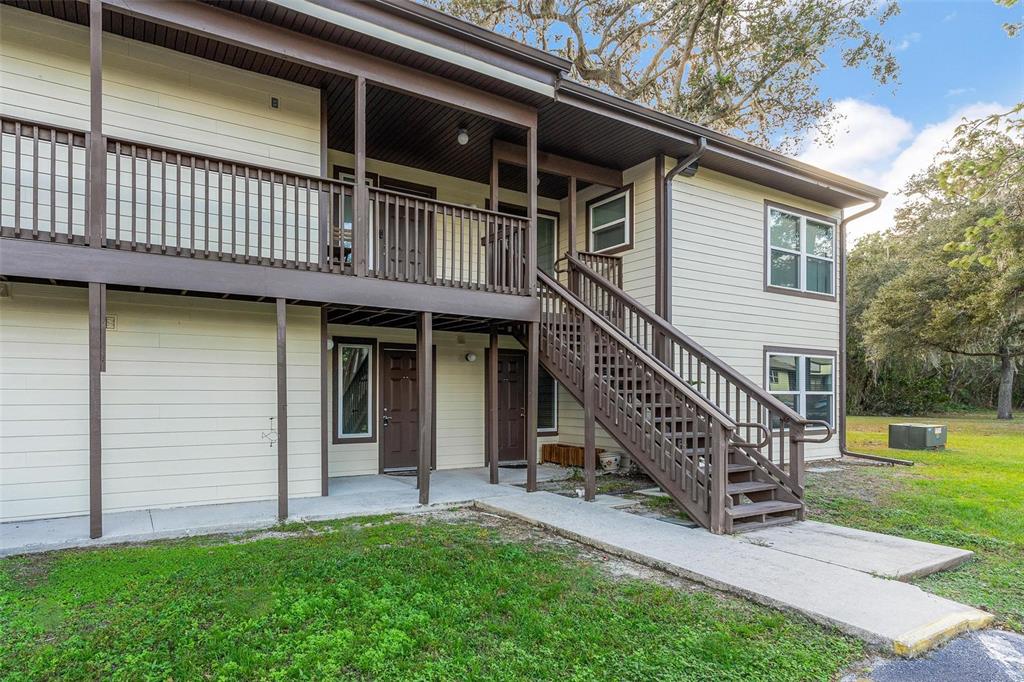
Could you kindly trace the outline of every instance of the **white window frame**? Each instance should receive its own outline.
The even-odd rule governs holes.
[[[337,345],[338,349],[338,365],[334,369],[336,373],[337,393],[336,417],[337,429],[336,438],[341,441],[354,440],[364,440],[374,438],[375,407],[374,382],[376,368],[374,348],[373,344],[356,342],[338,341]],[[344,411],[344,387],[342,383],[342,361],[344,348],[359,348],[367,350],[368,366],[367,395],[367,431],[360,433],[343,433],[344,423],[343,417]]]
[[[621,190],[600,199],[587,205],[588,250],[597,253],[601,253],[629,247],[631,243],[632,227],[631,213],[632,187],[626,187]],[[615,220],[599,225],[594,224],[593,213],[595,208],[619,199],[624,198],[623,241],[619,243],[604,248],[599,251],[594,248],[594,233],[618,224],[621,220]]]
[[[766,276],[766,285],[769,290],[804,293],[813,296],[834,299],[836,295],[836,272],[837,226],[835,220],[821,216],[804,213],[798,210],[767,203],[765,216]],[[798,239],[800,247],[796,250],[773,245],[771,239],[772,211],[798,218],[799,222]],[[772,283],[772,255],[773,251],[797,256],[799,267],[799,285],[794,287]],[[828,258],[809,253],[808,220],[829,225],[832,230],[832,256]],[[824,292],[807,289],[807,262],[809,258],[830,263],[830,291]]]
[[[559,404],[558,406],[559,385],[558,380],[551,376],[553,388],[553,426],[546,428],[538,427],[537,431],[538,435],[553,435],[558,433],[558,416]]]
[[[807,396],[827,395],[832,397],[830,413],[828,420],[829,424],[834,428],[836,422],[835,415],[836,411],[837,357],[829,354],[801,352],[781,350],[772,350],[765,353],[765,377],[764,382],[765,390],[774,396],[785,395],[793,395],[797,396],[795,411],[806,418]],[[787,391],[775,390],[771,389],[771,361],[772,357],[797,357],[797,389]],[[807,391],[807,360],[828,360],[832,366],[832,391]]]

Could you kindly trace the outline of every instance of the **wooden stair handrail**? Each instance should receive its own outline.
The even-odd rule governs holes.
[[[682,393],[696,405],[713,415],[728,431],[736,431],[736,422],[692,387],[679,379],[673,371],[659,361],[655,361],[632,340],[589,308],[576,296],[542,271],[537,270],[537,278],[549,288],[570,302],[575,301],[575,309],[625,347],[641,349],[642,356],[649,360],[645,364],[664,381]]]
[[[741,374],[690,337],[680,331],[673,325],[650,311],[638,301],[613,283],[594,271],[582,261],[570,255],[566,255],[567,262],[576,267],[582,274],[603,286],[613,296],[662,333],[673,338],[683,346],[692,354],[701,358],[704,362],[748,392],[792,422],[806,426],[817,421],[807,419]],[[654,358],[661,364],[667,367],[660,359]]]

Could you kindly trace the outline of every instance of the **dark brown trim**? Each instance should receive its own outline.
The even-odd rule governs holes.
[[[636,228],[634,210],[634,183],[629,183],[587,201],[585,205],[586,243],[588,251],[605,255],[613,255],[633,249]],[[593,249],[592,233],[591,206],[623,192],[627,192],[627,200],[626,215],[628,219],[628,243],[600,251]]]
[[[378,339],[372,338],[333,336],[333,340],[331,376],[332,380],[332,394],[331,411],[333,415],[331,431],[332,444],[343,445],[377,442],[378,429],[380,425],[378,417],[380,402],[379,390],[378,347]],[[370,379],[371,403],[369,407],[370,411],[371,432],[370,436],[361,436],[344,438],[339,436],[339,397],[340,387],[339,362],[340,358],[339,347],[344,344],[363,345],[370,346],[371,363],[370,372]]]
[[[818,300],[833,302],[837,301],[838,276],[837,272],[839,240],[838,235],[838,219],[765,199],[763,210],[763,290],[767,292]],[[798,289],[793,289],[770,284],[771,252],[769,220],[769,211],[772,208],[795,214],[822,222],[829,222],[833,227],[833,265],[832,272],[833,294],[825,294]],[[803,246],[804,234],[801,232],[801,245]],[[803,256],[801,262],[801,270],[803,266]],[[806,277],[805,272],[802,276]]]
[[[436,350],[433,344],[432,313],[423,312],[418,315],[416,335],[417,379],[418,401],[418,451],[417,482],[419,490],[419,503],[426,506],[429,502],[430,475],[434,462],[436,428],[435,423],[435,408],[436,394],[434,387],[436,372]]]
[[[329,496],[329,446],[331,441],[330,428],[331,397],[329,391],[330,358],[327,308],[321,305],[320,312],[320,398],[321,405],[320,416],[321,444],[321,496]]]
[[[89,313],[89,380],[88,384],[89,406],[89,521],[91,538],[101,538],[103,528],[102,515],[102,373],[105,369],[105,330],[106,284],[90,282],[88,295]]]
[[[157,2],[139,2],[135,0],[103,0],[108,9],[200,36],[239,46],[318,69],[365,79],[419,97],[523,127],[536,124],[537,116],[534,108],[475,88],[365,53],[292,31],[238,13],[201,3]]]
[[[431,402],[432,412],[432,428],[431,467],[436,468],[436,438],[437,430],[436,425],[437,405],[436,384],[435,385]],[[378,357],[388,350],[395,350],[417,352],[417,344],[412,343],[386,342],[378,341]],[[382,439],[378,439],[378,473],[382,474],[386,473],[383,463]],[[383,427],[382,409],[378,409],[375,422],[378,434]],[[436,375],[437,353],[436,343],[432,348],[434,377]],[[376,382],[379,387],[382,367],[377,370]],[[378,397],[378,407],[383,407]]]
[[[527,389],[526,432],[525,447],[527,459],[527,477],[526,488],[527,492],[535,492],[537,488],[537,465],[538,461],[537,442],[537,395],[540,350],[539,345],[539,323],[531,322],[526,324],[527,332]]]
[[[88,143],[88,167],[87,171],[88,197],[88,222],[89,242],[92,247],[98,248],[102,246],[106,232],[105,228],[106,208],[106,157],[107,147],[103,135],[103,94],[102,57],[103,53],[102,38],[102,0],[89,0],[90,110],[90,129]]]
[[[498,448],[498,366],[499,340],[497,332],[491,331],[489,338],[489,344],[485,351],[485,408],[486,412],[485,435],[486,439],[485,460],[489,468],[489,482],[496,485],[499,481],[498,460],[497,454]]]
[[[583,418],[584,434],[584,498],[588,501],[593,500],[596,495],[596,475],[595,390],[593,384],[593,379],[596,372],[595,365],[595,349],[593,323],[590,317],[584,317],[583,338],[589,340],[584,351],[584,376],[583,401],[584,414]]]
[[[80,246],[23,239],[3,238],[0,242],[0,275],[74,282],[103,281],[107,284],[210,293],[368,306],[416,311],[427,309],[433,313],[508,320],[539,320],[539,304],[536,298],[327,273],[310,272],[294,269],[110,249],[91,249]]]
[[[833,429],[837,423],[838,415],[839,365],[837,351],[797,347],[764,345],[762,353],[762,383],[766,392],[771,393],[769,389],[767,355],[772,354],[789,354],[803,356],[832,357],[833,361]],[[818,427],[808,427],[806,433],[824,433],[825,429]]]
[[[397,191],[417,196],[422,196],[437,200],[437,187],[406,180],[399,178],[381,175],[375,172],[365,171],[365,178],[372,180],[373,186],[381,189]],[[345,174],[354,175],[353,169],[339,164],[333,164],[332,178],[339,179]]]
[[[370,246],[369,223],[369,196],[366,184],[366,106],[367,97],[366,79],[361,75],[356,77],[353,87],[354,107],[354,142],[353,142],[355,186],[353,191],[354,199],[353,242],[352,248],[354,273],[358,276],[366,276],[369,268],[369,250]]]
[[[287,325],[286,300],[279,297],[276,301],[277,349],[277,446],[278,520],[285,520],[288,515],[288,418],[287,407],[288,403],[287,370],[287,351],[286,347]]]
[[[615,187],[623,185],[622,171],[561,156],[538,150],[537,168],[542,172],[565,177],[576,177],[585,182],[604,186]],[[492,155],[499,162],[522,167],[527,165],[527,149],[523,146],[494,138],[492,142]]]
[[[527,206],[529,225],[526,242],[526,278],[530,295],[534,296],[536,292],[536,280],[534,275],[537,271],[537,224],[536,220],[538,205],[538,133],[536,123],[527,129],[527,145],[526,164]]]
[[[569,187],[568,196],[568,212],[569,214],[567,251],[572,258],[577,256],[578,249],[577,245],[578,223],[578,211],[577,178],[572,175],[568,180]]]
[[[670,287],[669,283],[670,271],[670,236],[668,232],[668,222],[666,218],[665,193],[665,157],[660,154],[655,158],[654,167],[654,190],[655,213],[654,218],[655,240],[654,276],[655,282],[655,314],[668,319],[667,311]]]

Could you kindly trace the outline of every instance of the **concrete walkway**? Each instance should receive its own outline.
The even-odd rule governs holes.
[[[478,499],[478,508],[520,519],[605,551],[768,605],[799,613],[867,641],[884,646],[902,656],[914,656],[965,631],[987,626],[993,620],[990,614],[928,593],[915,586],[870,575],[865,569],[801,555],[759,544],[742,537],[716,536],[702,529],[690,529],[549,493],[536,493],[528,495],[509,495]],[[839,536],[831,535],[825,544],[836,548]],[[912,553],[917,544],[906,547]],[[894,565],[906,565],[903,558]]]
[[[700,528],[688,528],[616,509],[627,501],[603,495],[596,504],[547,492],[525,493],[525,469],[501,469],[499,486],[489,484],[486,468],[436,471],[431,478],[431,505],[419,506],[415,476],[366,476],[331,479],[328,496],[290,499],[290,522],[389,513],[413,513],[474,503],[480,508],[520,519],[600,549],[766,604],[794,611],[868,641],[884,645],[900,655],[913,656],[964,631],[986,626],[993,618],[986,613],[927,593],[914,586],[876,576],[907,578],[952,566],[972,556],[961,550],[811,522],[773,528],[738,536],[715,536]],[[73,547],[85,547],[269,527],[276,524],[276,502],[264,501],[104,514],[104,538],[89,540],[87,516],[0,524],[0,556]],[[539,481],[568,476],[570,470],[543,464],[538,470]]]
[[[972,551],[812,521],[802,523],[771,527],[743,534],[738,537],[748,542],[804,557],[851,568],[874,575],[902,580],[920,577],[959,566],[974,556]]]
[[[78,547],[85,547],[265,528],[276,524],[276,501],[256,501],[107,513],[103,515],[104,536],[90,540],[88,516],[80,516],[0,524],[0,556]],[[293,498],[289,501],[289,521],[315,520],[392,513],[411,513],[468,504],[479,497],[527,494],[520,486],[525,483],[526,469],[500,468],[498,488],[488,483],[488,469],[482,468],[436,471],[431,475],[430,506],[419,506],[415,476],[370,475],[329,479],[329,496]],[[569,475],[569,470],[551,465],[539,465],[538,481],[546,481]]]

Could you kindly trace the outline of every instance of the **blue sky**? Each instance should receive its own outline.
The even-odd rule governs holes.
[[[964,116],[972,118],[1006,108],[1024,99],[1024,37],[1007,38],[1002,23],[1022,20],[1024,4],[1008,10],[989,0],[966,0],[954,1],[910,0],[901,3],[902,12],[880,29],[891,42],[901,66],[900,82],[894,86],[877,86],[866,70],[855,71],[834,67],[827,70],[819,81],[823,95],[833,97],[845,118],[835,126],[836,140],[830,145],[809,143],[801,155],[804,160],[878,186],[894,193],[879,212],[850,227],[855,237],[867,231],[885,228],[891,222],[892,212],[901,201],[898,190],[912,174],[925,168]],[[829,63],[838,64],[834,56]]]

